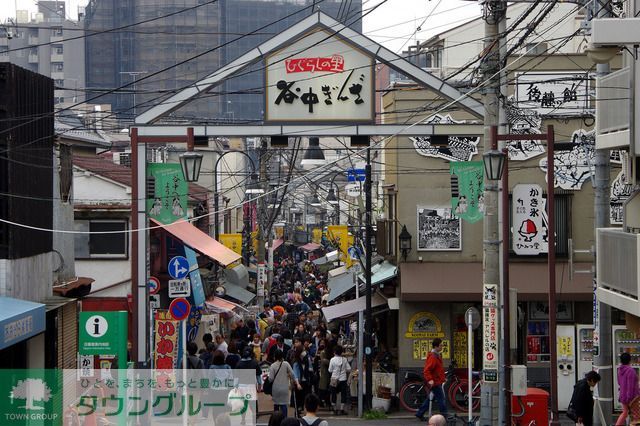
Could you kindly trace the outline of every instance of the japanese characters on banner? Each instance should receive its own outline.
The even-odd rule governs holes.
[[[219,242],[226,247],[239,254],[242,254],[242,234],[238,233],[232,234],[219,234]]]
[[[432,343],[433,339],[422,339],[418,340],[413,340],[413,352],[412,350],[414,360],[425,360],[429,354],[433,350]],[[442,339],[442,354],[441,352],[442,359],[451,359],[450,342],[446,339]],[[466,355],[466,348],[465,353]]]
[[[540,115],[582,115],[588,110],[588,84],[590,77],[588,73],[547,73],[528,72],[516,74],[516,97],[519,108],[535,110]]]
[[[259,263],[257,266],[257,273],[256,290],[256,294],[259,298],[265,296],[265,288],[267,281],[267,266],[263,263]]]
[[[543,195],[542,188],[536,184],[520,184],[513,187],[512,217],[513,229],[513,249],[516,254],[521,255],[536,255],[548,251],[548,239],[546,222],[545,201],[542,196]]]
[[[483,178],[484,172],[483,161],[474,161],[472,162],[450,162],[450,168],[452,195],[451,204],[456,216],[470,223],[475,223],[483,218],[485,209],[483,192],[484,188]]]
[[[149,217],[153,218],[164,224],[169,224],[186,217],[188,185],[183,176],[180,164],[166,163],[151,163],[147,165],[147,179],[155,182],[155,191],[152,199],[151,197],[146,200],[146,209]]]
[[[485,382],[498,382],[498,372],[499,364],[498,360],[499,340],[498,332],[499,328],[498,305],[498,284],[484,284],[483,289],[483,377]]]
[[[159,383],[161,377],[173,377],[175,368],[177,367],[178,337],[180,325],[180,321],[174,320],[170,313],[165,310],[157,310],[154,323],[154,332],[155,336],[153,354],[154,352],[154,363],[156,374],[156,379]]]
[[[337,245],[339,247],[339,251],[340,261],[346,263],[347,267],[351,267],[352,261],[348,254],[348,250],[351,245],[350,242],[353,238],[350,239],[349,236],[347,225],[330,225],[327,229],[327,236],[333,245]]]
[[[366,54],[325,30],[313,30],[294,43],[273,54],[267,56],[265,121],[347,121],[372,122],[374,117],[374,58]]]

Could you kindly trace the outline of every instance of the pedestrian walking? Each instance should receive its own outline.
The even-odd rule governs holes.
[[[320,418],[316,414],[319,406],[320,400],[318,396],[312,393],[310,393],[305,397],[304,401],[305,415],[300,418],[300,426],[329,426],[328,422],[324,419]]]
[[[580,380],[574,385],[574,389],[569,407],[574,410],[576,424],[584,426],[591,426],[593,423],[593,394],[592,389],[601,379],[600,375],[594,371],[589,371],[585,376],[585,378]],[[568,415],[570,410],[567,410]]]
[[[620,365],[618,368],[617,375],[619,387],[619,400],[622,404],[623,410],[617,420],[616,425],[617,426],[626,424],[627,417],[629,416],[629,408],[630,404],[636,397],[640,396],[640,387],[638,381],[638,376],[635,369],[630,365],[631,359],[631,355],[625,352],[620,355]]]
[[[348,393],[349,392],[347,383],[351,368],[350,364],[346,358],[342,356],[343,350],[342,346],[337,345],[335,349],[335,355],[330,361],[328,371],[330,375],[331,400],[334,414],[339,415],[347,415],[347,413],[344,409],[349,396]],[[341,396],[339,403],[337,397],[339,392]]]
[[[423,370],[423,375],[425,382],[429,387],[434,396],[434,399],[438,402],[440,414],[447,418],[447,409],[443,386],[446,378],[441,354],[443,349],[441,338],[435,338],[432,343],[432,350],[427,356]],[[418,410],[415,415],[420,421],[425,421],[424,415],[429,408],[430,400],[428,396],[424,402]]]
[[[302,389],[299,383],[295,378],[292,367],[288,362],[284,360],[284,354],[281,349],[277,349],[274,354],[275,362],[269,367],[269,380],[273,383],[272,392],[272,396],[274,407],[274,411],[281,411],[286,417],[288,413],[288,409],[287,407],[290,400],[290,392],[291,384],[293,381],[295,389]]]

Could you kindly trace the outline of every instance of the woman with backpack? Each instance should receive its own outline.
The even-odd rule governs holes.
[[[351,368],[350,364],[346,358],[342,356],[343,350],[342,346],[338,345],[335,348],[335,355],[330,361],[328,371],[330,375],[331,401],[333,405],[333,411],[335,415],[347,415],[347,413],[344,409],[349,396],[349,392],[347,383]],[[341,393],[340,402],[337,401],[337,394]]]
[[[300,384],[296,379],[292,367],[288,362],[284,360],[284,354],[282,350],[276,349],[274,354],[275,362],[269,367],[269,380],[272,384],[272,388],[271,393],[274,406],[274,411],[280,411],[284,414],[285,418],[289,412],[287,407],[290,400],[290,391],[291,383],[293,382],[296,389],[302,389]]]

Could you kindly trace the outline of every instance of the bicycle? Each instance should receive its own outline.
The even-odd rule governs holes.
[[[449,389],[448,399],[455,411],[468,411],[469,385],[467,379],[458,379],[457,383],[453,384]],[[472,410],[477,411],[480,406],[481,391],[480,372],[472,372],[472,387],[471,391],[472,403]]]
[[[424,383],[423,377],[419,374],[412,371],[405,372],[404,383],[399,392],[400,405],[406,410],[412,412],[417,412],[419,408],[424,402],[429,395],[430,391],[429,386]],[[455,364],[453,361],[447,369],[445,373],[446,380],[443,384],[443,388],[444,392],[447,397],[452,384],[459,380],[455,373]]]

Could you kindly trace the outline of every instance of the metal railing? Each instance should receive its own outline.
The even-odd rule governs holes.
[[[640,251],[640,235],[626,232],[618,228],[603,228],[597,230],[597,258],[598,286],[614,291],[638,300],[640,282],[638,274],[638,267]]]
[[[629,68],[624,68],[597,79],[596,88],[596,97],[597,101],[596,106],[597,113],[596,124],[598,135],[629,129],[630,117],[630,109]]]

